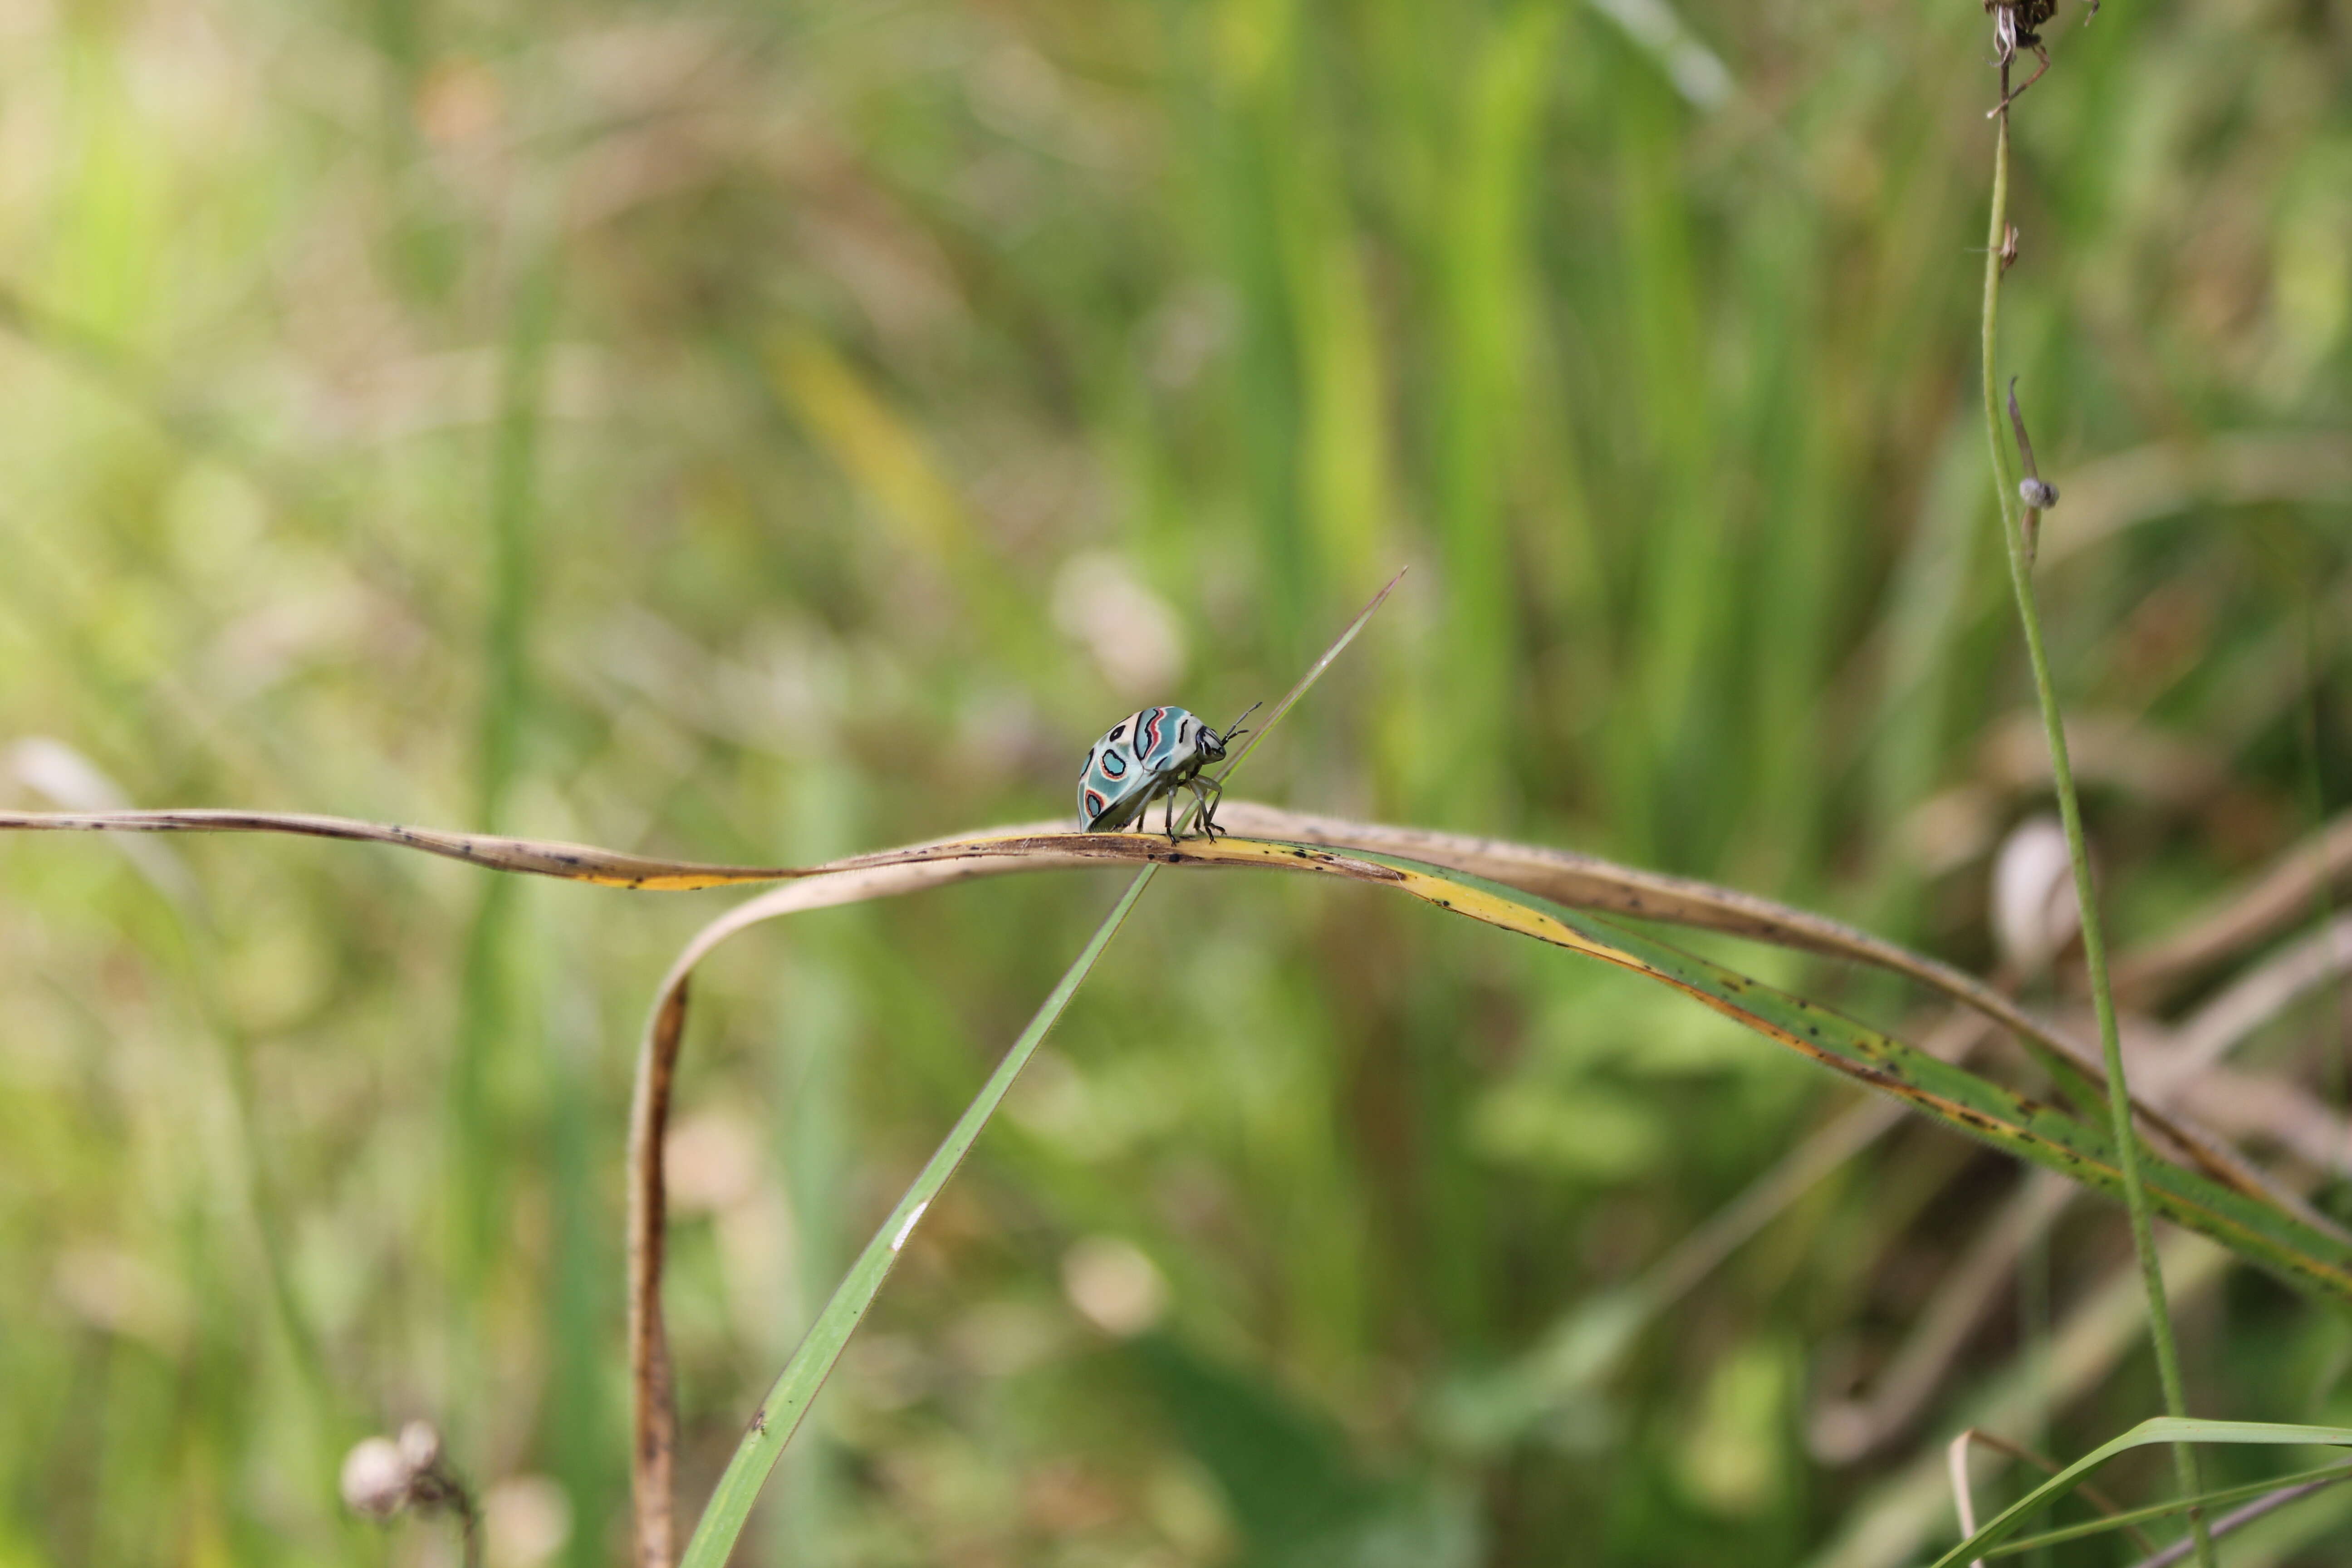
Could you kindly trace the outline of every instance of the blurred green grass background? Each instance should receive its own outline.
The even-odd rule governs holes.
[[[1399,563],[1410,587],[1254,764],[1247,792],[1293,805],[1568,845],[1801,900],[1981,968],[1987,857],[2045,787],[1970,407],[1992,73],[1970,0],[1411,5],[1397,0],[809,5],[6,0],[0,7],[0,729],[11,805],[240,805],[504,831],[716,859],[794,862],[1065,809],[1087,743],[1145,700],[1224,717],[1275,692]],[[1828,1180],[1648,1331],[1608,1385],[1501,1444],[1462,1443],[1431,1410],[1664,1253],[1850,1094],[1696,1007],[1610,974],[1328,887],[1165,878],[922,1234],[789,1462],[747,1561],[848,1563],[1802,1563],[1841,1539],[1909,1462],[2124,1255],[2119,1215],[2075,1214],[1956,1360],[1931,1415],[1855,1462],[1817,1461],[1804,1434],[1821,1391],[1898,1342],[2015,1173],[1939,1133],[1911,1131]],[[446,1538],[343,1523],[331,1479],[352,1438],[425,1415],[492,1500],[494,1564],[618,1562],[626,1495],[619,1238],[628,1054],[669,955],[722,901],[502,882],[377,850],[281,840],[0,843],[0,1566],[453,1561]],[[2044,600],[2120,940],[2148,938],[2351,802],[2352,14],[2327,0],[2112,0],[2024,102],[2006,344],[2062,500],[2044,533]],[[816,1302],[1103,910],[1110,879],[1060,875],[820,915],[742,941],[707,971],[682,1083],[673,1278],[688,1518]],[[2237,1276],[2182,1314],[2200,1414],[2296,1420],[2328,1404],[2352,1340],[2264,1281]],[[2127,1355],[2047,1436],[2075,1450],[2153,1408],[2149,1370]],[[1745,951],[1744,967],[1894,1022],[1906,998],[1863,977]],[[2340,1019],[2302,1016],[2278,1040],[2310,1059],[2340,1090]]]

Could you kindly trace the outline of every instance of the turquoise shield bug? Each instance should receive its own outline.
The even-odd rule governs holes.
[[[1118,831],[1140,821],[1153,801],[1166,798],[1165,830],[1173,843],[1177,837],[1174,814],[1177,794],[1189,788],[1202,807],[1202,827],[1213,839],[1217,832],[1213,812],[1223,787],[1219,781],[1201,777],[1201,769],[1225,757],[1227,747],[1243,733],[1242,723],[1258,705],[1255,703],[1221,735],[1183,708],[1166,706],[1140,710],[1113,727],[1089,750],[1078,784],[1078,822],[1087,831]]]

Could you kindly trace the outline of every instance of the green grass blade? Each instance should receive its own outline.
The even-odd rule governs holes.
[[[962,1160],[1019,1073],[1115,935],[1159,868],[1147,865],[1114,906],[842,1281],[766,1396],[723,1474],[688,1544],[681,1568],[724,1568],[761,1489],[895,1264],[913,1227]]]
[[[1352,642],[1399,584],[1410,568],[1401,568],[1349,624],[1271,710],[1219,776],[1220,784],[1230,779],[1258,745]]]
[[[2132,1525],[2178,1515],[2192,1509],[2209,1508],[2315,1483],[2352,1479],[2352,1467],[2340,1462],[2299,1472],[2206,1491],[2196,1496],[2126,1511],[2030,1536],[2012,1539],[1984,1553],[1989,1558],[2020,1555],[2041,1547],[2117,1531]]]
[[[2066,1494],[2107,1459],[2130,1449],[2153,1444],[2216,1444],[2352,1447],[2352,1428],[2158,1417],[2144,1422],[2084,1457],[2028,1494],[1936,1561],[1932,1568],[1953,1568],[1984,1555],[2008,1539],[2028,1516]],[[2185,1500],[2181,1507],[2201,1506],[2205,1499]]]

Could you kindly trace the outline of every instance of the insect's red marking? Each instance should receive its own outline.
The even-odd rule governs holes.
[[[1148,757],[1156,752],[1160,744],[1161,722],[1165,710],[1162,707],[1149,710],[1149,716],[1139,720],[1135,750],[1139,757]]]
[[[1102,814],[1106,807],[1107,802],[1099,793],[1089,789],[1085,794],[1087,815],[1090,821]]]

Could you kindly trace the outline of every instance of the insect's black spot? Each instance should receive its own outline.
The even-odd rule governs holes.
[[[1106,741],[1116,742],[1121,739],[1126,730],[1126,724],[1123,721],[1106,736]]]

